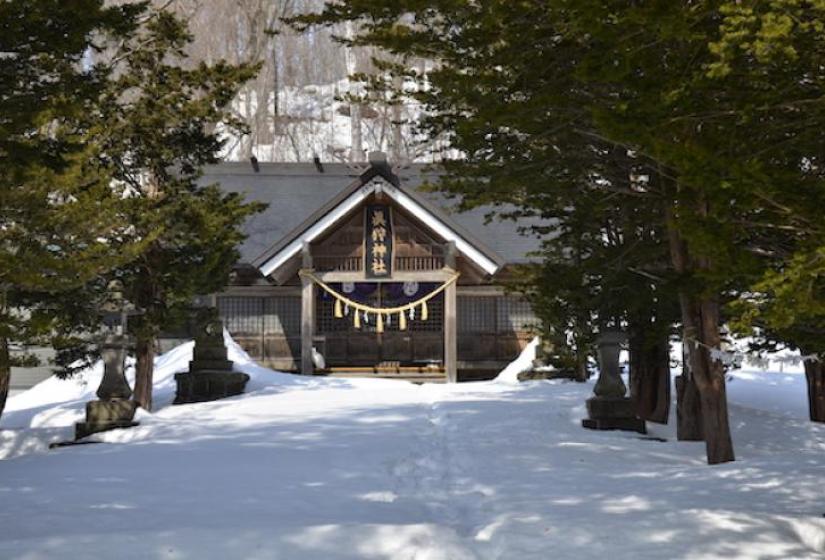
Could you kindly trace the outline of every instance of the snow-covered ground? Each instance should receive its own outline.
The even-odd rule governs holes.
[[[193,345],[180,346],[157,360],[156,414],[140,414],[140,427],[100,435],[105,443],[46,450],[47,442],[71,438],[73,424],[98,385],[100,370],[87,372],[82,382],[49,380],[10,401],[0,428],[0,558],[235,559],[513,559],[822,558],[825,553],[825,427],[807,422],[803,378],[797,373],[734,372],[728,389],[738,462],[711,467],[705,465],[703,444],[675,442],[673,427],[649,425],[651,439],[627,433],[584,431],[579,425],[592,384],[538,381],[518,383],[509,375],[495,382],[419,386],[397,381],[306,378],[276,373],[257,366],[230,341],[230,359],[252,377],[247,395],[211,403],[169,407],[174,392],[172,373],[186,368]]]

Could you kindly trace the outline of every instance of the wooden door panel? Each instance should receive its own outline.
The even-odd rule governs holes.
[[[349,333],[347,337],[347,350],[349,365],[357,366],[364,365],[372,366],[376,364],[380,361],[380,347],[377,342],[377,336],[373,333]]]
[[[497,336],[492,334],[470,333],[461,334],[457,337],[458,355],[458,359],[462,361],[479,361],[492,360],[496,359],[497,353]]]
[[[516,358],[521,353],[521,346],[519,339],[516,335],[510,335],[504,334],[497,337],[497,346],[496,351],[498,360],[510,361]]]
[[[443,361],[443,337],[442,333],[419,333],[413,333],[412,342],[412,346],[413,362]]]
[[[404,364],[412,361],[411,341],[411,337],[408,332],[386,332],[380,335],[381,353],[381,361],[395,361]]]
[[[347,336],[331,333],[326,335],[324,344],[325,360],[328,366],[335,366],[346,365],[348,357],[348,349]]]

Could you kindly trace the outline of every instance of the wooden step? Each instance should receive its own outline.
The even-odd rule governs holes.
[[[411,382],[416,383],[442,383],[446,382],[446,374],[442,371],[410,372],[373,371],[362,368],[356,371],[351,371],[358,368],[345,368],[349,371],[336,371],[331,368],[326,370],[317,371],[315,375],[325,376],[339,378],[368,378],[391,379]]]
[[[380,366],[364,366],[330,367],[320,371],[331,373],[392,373],[415,374],[445,374],[444,370],[440,368],[431,368],[424,366]]]

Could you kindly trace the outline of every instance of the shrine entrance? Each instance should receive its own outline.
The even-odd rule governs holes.
[[[272,227],[273,244],[258,254],[249,267],[237,268],[232,288],[217,299],[230,333],[253,356],[272,368],[310,375],[365,375],[408,379],[415,382],[446,381],[469,380],[490,378],[510,362],[532,340],[535,320],[528,302],[503,290],[502,281],[510,277],[503,257],[465,227],[478,217],[463,224],[444,205],[405,185],[381,154],[372,154],[369,166],[344,189],[326,193],[307,176],[299,181],[313,197],[325,199],[310,212],[303,210],[303,187],[288,191],[294,196],[281,205],[276,193],[272,194],[273,221],[250,226],[260,233]],[[522,255],[514,237],[492,227],[483,234],[509,254]],[[292,222],[298,213],[304,219],[285,234],[276,218]]]
[[[421,310],[414,308],[403,312],[405,316],[403,326],[398,313],[385,315],[379,330],[374,314],[361,314],[359,327],[354,326],[354,314],[361,312],[346,305],[340,310],[342,317],[335,317],[335,297],[323,290],[316,290],[316,307],[315,346],[324,357],[328,369],[355,368],[366,368],[378,371],[444,371],[444,294],[439,293],[427,302],[427,320],[421,320]],[[401,306],[417,299],[437,289],[437,283],[401,282],[363,282],[359,283],[336,283],[331,285],[332,289],[360,303],[376,308],[391,308]]]
[[[258,270],[272,282],[281,285],[300,284],[301,303],[300,344],[300,371],[304,374],[336,374],[347,368],[350,372],[431,376],[454,383],[457,379],[457,293],[459,281],[480,284],[502,267],[496,255],[458,230],[455,224],[413,193],[404,190],[386,163],[373,163],[371,168],[258,259]]]

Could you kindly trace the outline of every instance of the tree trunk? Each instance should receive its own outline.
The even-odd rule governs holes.
[[[724,372],[717,375],[711,371],[712,377],[708,386],[700,386],[699,390],[702,408],[702,419],[705,436],[707,460],[709,464],[718,464],[735,460],[731,434],[730,433],[729,418],[727,406],[726,387]]]
[[[136,402],[143,408],[148,411],[152,411],[153,366],[155,350],[155,340],[153,336],[148,338],[138,338],[136,345],[136,357],[134,393],[132,398]]]
[[[8,396],[10,386],[11,368],[10,343],[7,330],[4,336],[0,336],[0,418],[2,416]],[[6,317],[7,309],[7,292],[5,286],[0,291],[0,318]]]
[[[350,154],[350,162],[355,163],[359,163],[364,161],[361,121],[361,104],[351,101],[349,106],[350,110],[351,139]],[[348,74],[350,78],[360,70],[359,60],[357,51],[352,47],[345,47],[345,58]],[[356,34],[356,24],[351,22],[346,25],[345,31],[347,38],[353,38]],[[351,84],[349,93],[353,93]]]
[[[581,350],[582,344],[577,344],[575,369],[574,376],[575,374],[575,381],[580,382],[586,382],[590,377],[590,372],[588,368],[588,360],[589,356],[587,352]]]
[[[361,163],[365,161],[364,156],[362,136],[361,119],[361,108],[359,104],[355,103],[350,103],[351,139],[351,144],[350,163]]]
[[[822,362],[815,360],[804,360],[804,366],[807,382],[810,420],[814,422],[825,422],[825,369]]]
[[[392,145],[390,150],[392,163],[398,164],[402,161],[403,154],[402,107],[400,103],[396,103],[392,108]],[[393,78],[393,86],[397,91],[401,91],[403,84],[402,79],[397,76]]]
[[[683,292],[680,297],[682,304],[682,315],[687,351],[686,369],[689,369],[691,379],[699,393],[701,408],[701,428],[706,444],[708,464],[716,464],[735,460],[729,425],[723,363],[711,356],[710,349],[720,349],[721,338],[719,332],[720,317],[718,303],[706,297],[696,297]]]
[[[677,439],[681,441],[704,441],[704,436],[701,419],[701,404],[698,390],[695,384],[688,374],[683,374],[676,377],[675,382],[677,397]]]
[[[4,337],[0,337],[0,417],[2,417],[9,391],[10,386],[11,368],[11,364],[8,339]]]
[[[670,385],[669,346],[666,333],[659,333],[654,331],[646,332],[641,328],[632,329],[632,333],[629,340],[630,378],[630,394],[633,401],[637,417],[656,423],[668,424],[670,405]]]
[[[679,396],[685,398],[694,397],[690,385],[694,383],[699,394],[701,421],[689,417],[697,411],[692,402],[683,402],[679,404],[680,422],[685,422],[686,431],[682,435],[695,435],[695,427],[700,426],[705,439],[708,464],[716,464],[735,460],[729,425],[725,387],[724,368],[722,362],[711,357],[711,349],[720,349],[721,339],[719,331],[720,315],[719,304],[714,298],[685,285],[680,290],[679,296],[684,336],[685,354],[683,379],[680,383],[682,387]],[[692,259],[686,243],[678,230],[668,209],[668,232],[671,257],[675,271],[686,280],[690,272],[710,270],[712,264],[705,258]],[[706,213],[706,208],[698,207],[697,213]]]
[[[681,441],[703,441],[704,437],[701,419],[701,408],[697,388],[691,372],[691,358],[689,350],[692,344],[685,333],[685,327],[683,323],[683,331],[682,374],[676,378],[677,408],[677,439]],[[680,274],[685,274],[689,267],[687,248],[673,222],[673,217],[670,208],[666,208],[667,226],[670,255],[675,271]],[[684,296],[680,293],[679,297],[682,314],[684,317]]]

